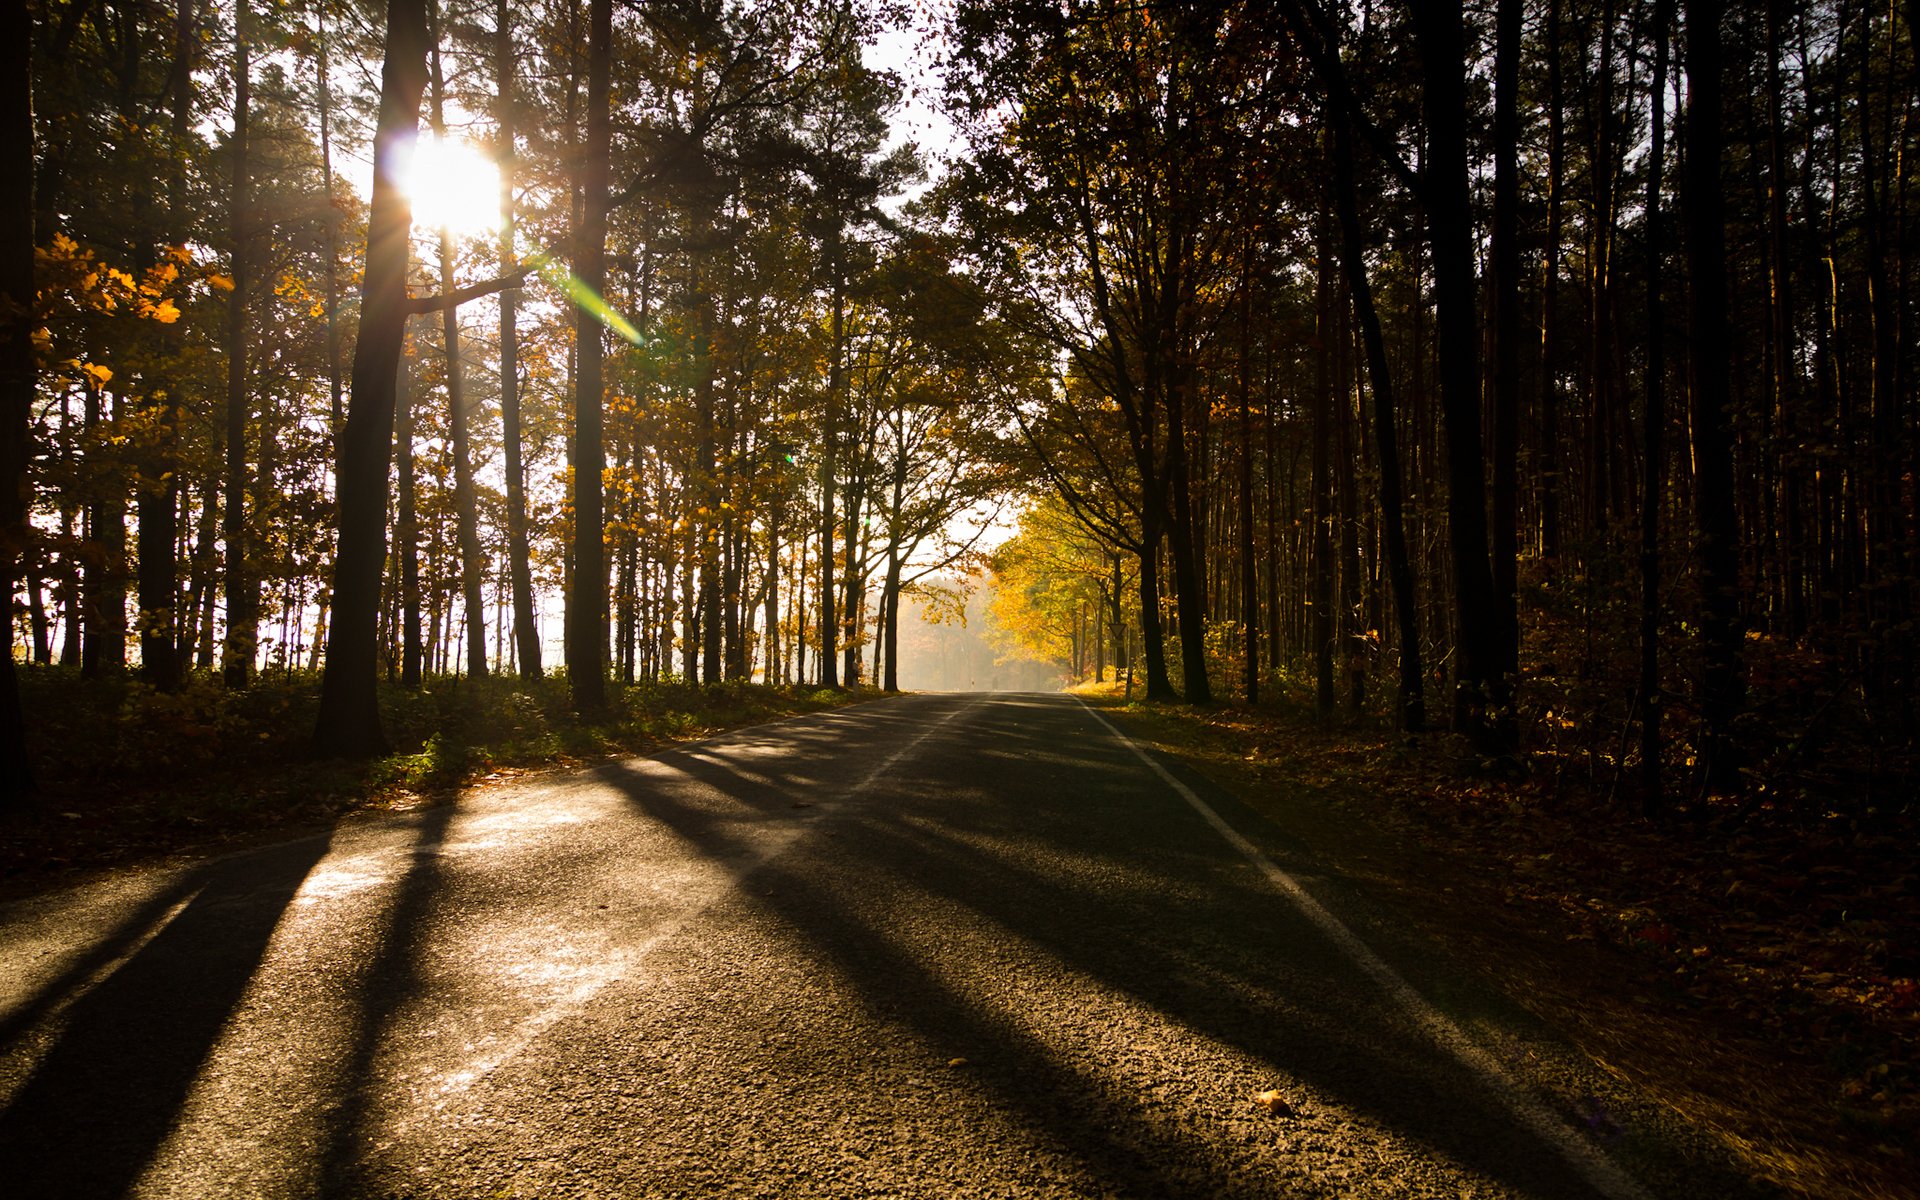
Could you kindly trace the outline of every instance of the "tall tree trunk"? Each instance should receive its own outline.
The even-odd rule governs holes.
[[[332,99],[329,63],[329,41],[325,20],[325,3],[315,5],[316,21],[316,68],[318,88],[319,130],[326,209],[323,217],[325,228],[325,258],[324,271],[327,332],[327,360],[329,395],[329,435],[337,454],[337,443],[344,421],[344,383],[340,366],[341,343],[338,318],[339,298],[338,262],[340,225],[344,215],[335,199],[332,148]]]
[[[334,612],[314,736],[315,751],[325,756],[370,757],[387,750],[377,699],[377,625],[385,544],[397,372],[408,310],[406,274],[411,211],[397,178],[417,132],[421,98],[427,82],[427,43],[424,0],[387,0],[387,53],[383,68],[367,258],[362,287],[362,312],[352,371],[349,409],[341,436],[337,470],[339,534],[332,592]]]
[[[1196,518],[1192,502],[1186,422],[1193,393],[1192,369],[1181,352],[1175,349],[1171,383],[1166,400],[1168,419],[1168,490],[1173,502],[1168,538],[1174,568],[1178,605],[1177,614],[1181,639],[1185,700],[1195,704],[1211,703],[1212,695],[1206,660],[1206,593],[1203,560],[1205,549],[1196,536]]]
[[[1449,539],[1454,574],[1458,648],[1456,718],[1467,731],[1484,742],[1495,741],[1487,712],[1505,706],[1497,665],[1505,661],[1493,612],[1493,583],[1489,567],[1480,401],[1479,357],[1466,138],[1465,38],[1461,3],[1437,1],[1415,6],[1415,22],[1423,63],[1423,108],[1430,141],[1422,174],[1433,257],[1437,352],[1444,419],[1449,495]]]
[[[179,439],[184,410],[177,381],[161,379],[153,390],[160,413],[157,471],[143,481],[139,494],[138,585],[142,676],[159,690],[172,691],[181,680],[181,659],[177,649],[179,632],[178,553],[180,486]],[[175,13],[173,61],[167,89],[171,100],[167,213],[169,228],[166,243],[185,243],[189,220],[184,151],[190,131],[193,66],[197,41],[195,0],[180,0]],[[180,334],[169,329],[169,349],[179,349]]]
[[[716,368],[712,347],[716,319],[714,294],[706,274],[711,269],[712,223],[703,215],[697,240],[700,246],[693,268],[694,337],[696,429],[695,470],[699,512],[695,516],[701,577],[701,675],[710,682],[722,678],[723,605],[729,603],[723,593],[719,541],[722,509],[716,457]]]
[[[1335,298],[1331,236],[1324,214],[1318,224],[1314,345],[1314,388],[1311,424],[1310,514],[1312,533],[1309,570],[1311,577],[1310,601],[1316,713],[1323,720],[1332,716],[1335,706],[1334,556],[1332,547],[1331,466],[1331,432],[1334,383],[1330,360],[1334,336],[1333,309]]]
[[[1701,632],[1705,662],[1701,683],[1701,706],[1707,734],[1702,759],[1709,786],[1726,787],[1734,781],[1738,764],[1729,734],[1744,697],[1739,606],[1739,546],[1729,414],[1730,371],[1724,202],[1721,186],[1723,148],[1721,22],[1723,0],[1686,0],[1688,106],[1683,181],[1691,287],[1691,421],[1703,607]]]
[[[1558,307],[1559,276],[1564,228],[1564,102],[1562,86],[1562,0],[1549,0],[1546,31],[1548,152],[1547,238],[1544,256],[1541,301],[1540,435],[1539,464],[1540,551],[1550,569],[1559,559],[1561,543],[1561,490],[1559,362],[1560,345]]]
[[[224,518],[227,633],[223,658],[223,676],[228,687],[243,688],[250,682],[257,650],[258,585],[251,571],[248,492],[249,342],[249,307],[253,283],[250,136],[250,25],[247,0],[237,0],[235,11],[234,106],[231,142],[230,223],[232,250],[227,339],[226,462]]]
[[[1663,705],[1659,671],[1659,634],[1661,571],[1659,532],[1664,472],[1665,395],[1664,224],[1661,195],[1665,154],[1665,104],[1669,39],[1673,0],[1656,0],[1654,11],[1655,60],[1651,97],[1651,139],[1646,196],[1646,367],[1644,409],[1640,554],[1642,575],[1641,654],[1638,705],[1641,714],[1640,743],[1643,813],[1652,817],[1664,809],[1661,752],[1661,721]]]
[[[394,558],[399,574],[400,685],[414,691],[421,687],[424,655],[416,472],[413,448],[415,399],[408,362],[403,354],[397,362],[394,437],[398,499],[396,519]]]
[[[604,333],[598,317],[584,306],[575,307],[578,366],[575,390],[575,436],[572,490],[574,520],[571,587],[567,599],[567,665],[574,709],[585,716],[599,716],[606,708],[608,595],[604,537],[603,484]],[[579,173],[583,194],[583,215],[575,237],[575,275],[593,297],[604,295],[611,129],[610,118],[611,0],[590,0],[587,102],[587,142]]]
[[[519,675],[528,681],[540,678],[543,671],[541,642],[534,612],[523,456],[517,328],[518,288],[509,287],[500,294],[500,397],[503,440],[509,568],[512,596],[514,642]],[[500,172],[502,227],[500,265],[503,276],[518,268],[514,191],[516,184],[515,65],[509,0],[496,0],[495,70],[498,90],[495,117],[498,129],[496,156]]]
[[[1342,255],[1348,288],[1359,324],[1368,367],[1375,446],[1378,463],[1382,531],[1400,648],[1396,712],[1401,727],[1408,732],[1420,732],[1425,724],[1423,667],[1414,575],[1407,548],[1397,428],[1397,404],[1381,326],[1365,264],[1363,234],[1359,218],[1351,133],[1344,113],[1329,112],[1335,140],[1335,202],[1342,230]]]
[[[84,625],[82,639],[82,674],[85,679],[125,670],[127,639],[125,614],[127,585],[126,570],[126,504],[117,479],[86,509],[86,538],[93,552],[84,563]],[[85,380],[84,419],[86,429],[93,430],[111,418],[103,392],[92,378]]]
[[[1518,675],[1517,559],[1518,555],[1517,470],[1519,420],[1520,264],[1518,216],[1519,194],[1519,80],[1524,0],[1498,0],[1496,23],[1494,142],[1495,170],[1491,248],[1491,303],[1494,325],[1494,360],[1492,366],[1492,513],[1490,570],[1493,593],[1494,659],[1487,667],[1499,675],[1501,694],[1509,692]],[[1502,711],[1496,719],[1511,722],[1511,711]]]
[[[1781,68],[1784,0],[1767,0],[1766,35],[1766,75],[1768,123],[1768,255],[1770,271],[1769,310],[1773,356],[1769,367],[1776,448],[1781,576],[1782,632],[1797,638],[1805,629],[1804,593],[1807,571],[1803,546],[1804,470],[1800,435],[1802,390],[1796,365],[1793,271],[1789,260],[1784,79]],[[1812,222],[1811,211],[1803,219]]]
[[[22,810],[36,783],[28,761],[25,720],[14,659],[11,608],[26,551],[31,488],[28,473],[31,415],[36,385],[36,367],[33,343],[35,220],[31,45],[35,34],[26,4],[12,4],[0,11],[0,604],[7,611],[7,636],[0,650],[0,815]]]
[[[838,689],[838,616],[836,609],[834,551],[834,519],[839,443],[839,417],[843,407],[845,335],[845,297],[840,231],[836,226],[829,255],[829,267],[832,277],[831,337],[826,418],[822,432],[823,448],[820,483],[822,502],[820,529],[820,557],[821,587],[819,600],[820,660],[820,687]]]
[[[454,476],[454,502],[463,604],[466,614],[467,674],[476,679],[488,675],[484,588],[485,565],[479,539],[477,501],[471,452],[470,407],[466,394],[457,305],[449,302],[442,309],[442,334],[448,402],[449,446]],[[429,0],[431,126],[436,137],[445,139],[446,131],[444,115],[444,82],[439,53],[438,5]],[[456,287],[456,248],[452,233],[444,227],[439,234],[440,284],[443,296],[452,296]]]
[[[1241,639],[1243,651],[1243,690],[1247,704],[1258,704],[1260,676],[1259,647],[1260,612],[1253,511],[1253,431],[1250,403],[1252,299],[1254,288],[1254,258],[1252,230],[1250,226],[1243,239],[1239,345],[1236,382],[1239,413],[1239,489],[1238,500]],[[1103,640],[1096,636],[1096,646],[1103,646]]]

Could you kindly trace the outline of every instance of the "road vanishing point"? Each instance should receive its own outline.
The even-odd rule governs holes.
[[[480,789],[453,804],[351,820],[332,830],[217,858],[146,867],[0,909],[0,1196],[39,1197],[1253,1197],[1718,1197],[1756,1194],[1679,1115],[1643,1098],[1383,912],[1268,819],[1184,767],[1141,749],[1090,707],[1061,694],[905,696],[750,728],[643,758]]]

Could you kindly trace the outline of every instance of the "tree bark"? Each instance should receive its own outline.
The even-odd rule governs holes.
[[[517,325],[518,288],[509,287],[500,293],[500,394],[505,478],[507,533],[517,668],[522,679],[533,680],[542,677],[542,648],[533,605],[523,456]],[[518,270],[515,212],[515,58],[512,41],[511,8],[507,0],[496,0],[495,68],[498,91],[495,116],[498,129],[497,163],[500,169],[502,225],[500,266],[503,276]]]
[[[1489,567],[1479,361],[1466,136],[1465,40],[1461,4],[1436,1],[1415,6],[1416,31],[1423,61],[1423,106],[1430,144],[1422,171],[1433,260],[1437,350],[1447,458],[1450,551],[1454,570],[1458,649],[1456,722],[1485,745],[1499,741],[1489,723],[1489,712],[1505,706],[1498,666],[1505,659],[1494,620],[1493,583]]]
[[[604,532],[603,481],[604,332],[597,315],[577,305],[575,319],[578,365],[575,386],[575,435],[572,486],[573,512],[572,578],[567,600],[567,666],[574,709],[584,717],[596,717],[606,710],[608,595]],[[587,110],[587,140],[580,171],[584,207],[575,245],[575,275],[593,297],[604,295],[610,141],[611,0],[591,0],[589,7]]]
[[[454,502],[463,604],[466,613],[467,673],[480,679],[488,674],[483,576],[485,566],[478,533],[477,501],[471,450],[470,409],[466,394],[457,304],[449,303],[441,310],[451,454],[454,477]],[[439,54],[438,5],[429,1],[430,43],[431,125],[436,136],[445,138],[444,83]],[[451,297],[455,294],[456,250],[453,234],[443,227],[439,237],[440,281],[442,296]]]
[[[251,570],[247,496],[249,477],[248,460],[250,293],[253,284],[251,168],[249,142],[251,115],[249,0],[237,0],[235,11],[234,109],[231,142],[230,227],[233,244],[231,262],[232,290],[228,296],[225,500],[223,518],[227,623],[222,675],[228,688],[242,688],[250,682],[257,654],[259,591]]]
[[[1683,181],[1691,287],[1692,448],[1695,471],[1695,512],[1699,542],[1703,607],[1701,633],[1705,663],[1701,683],[1701,710],[1707,733],[1702,760],[1709,786],[1724,787],[1735,781],[1738,761],[1730,739],[1732,723],[1744,699],[1744,681],[1740,660],[1739,549],[1731,432],[1728,414],[1730,375],[1724,200],[1721,188],[1722,134],[1722,0],[1686,0],[1688,103]]]
[[[377,625],[385,542],[397,372],[408,310],[405,278],[411,219],[410,204],[398,185],[398,173],[417,133],[421,98],[427,81],[427,43],[424,0],[387,0],[387,40],[375,150],[375,173],[369,217],[369,244],[362,288],[362,314],[352,370],[349,409],[341,436],[337,470],[339,537],[332,592],[334,609],[314,738],[315,751],[324,756],[368,758],[388,749],[379,714],[377,687]]]
[[[1415,580],[1407,548],[1397,427],[1397,403],[1382,330],[1365,264],[1364,237],[1359,218],[1351,134],[1344,114],[1328,110],[1335,141],[1335,205],[1341,225],[1344,269],[1367,360],[1373,418],[1372,422],[1379,473],[1379,495],[1388,575],[1395,611],[1400,652],[1396,713],[1402,730],[1419,733],[1425,724],[1423,668]]]
[[[1659,682],[1659,633],[1661,574],[1659,530],[1664,474],[1665,395],[1664,222],[1661,195],[1665,158],[1665,104],[1669,38],[1673,0],[1656,0],[1654,11],[1655,58],[1651,99],[1651,138],[1646,196],[1646,367],[1644,408],[1640,552],[1642,579],[1639,694],[1642,809],[1650,817],[1665,809],[1662,783],[1661,726],[1664,699]]]
[[[35,172],[31,50],[34,32],[26,4],[13,4],[0,11],[0,602],[8,611],[7,636],[0,650],[0,814],[23,810],[35,785],[27,754],[26,726],[13,653],[12,599],[24,558],[29,532],[30,482],[27,474],[32,405],[36,386],[35,352],[32,342],[35,305]]]
[[[1491,246],[1491,301],[1494,325],[1494,360],[1492,366],[1492,492],[1491,565],[1495,660],[1487,666],[1499,675],[1501,694],[1509,692],[1518,675],[1517,559],[1518,555],[1517,471],[1519,410],[1520,270],[1518,214],[1519,194],[1519,78],[1524,0],[1497,0],[1493,141],[1495,168]],[[1498,716],[1502,721],[1512,719],[1508,711]]]

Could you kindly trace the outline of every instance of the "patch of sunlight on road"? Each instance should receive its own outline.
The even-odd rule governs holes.
[[[403,863],[404,850],[387,849],[379,852],[354,855],[335,860],[325,860],[310,874],[294,897],[293,905],[303,908],[356,895],[392,883]]]

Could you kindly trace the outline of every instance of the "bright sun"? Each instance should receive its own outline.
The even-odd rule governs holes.
[[[497,165],[472,143],[421,136],[401,184],[410,199],[415,227],[447,230],[456,235],[475,235],[498,230],[501,224],[499,200],[500,175]]]

